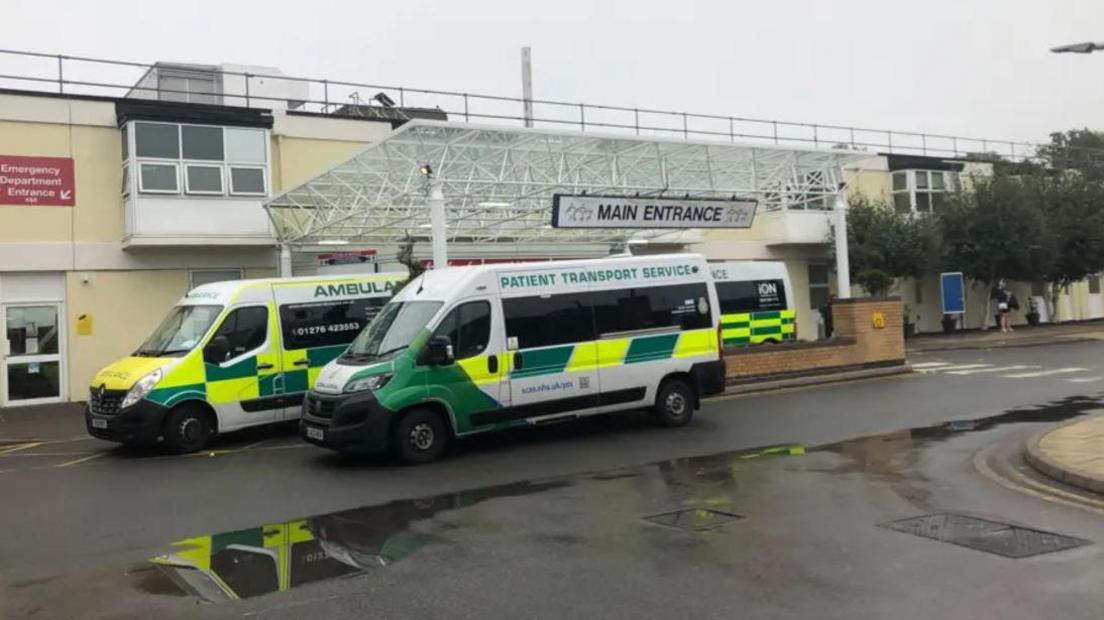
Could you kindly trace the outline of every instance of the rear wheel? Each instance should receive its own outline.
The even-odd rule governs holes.
[[[392,445],[399,457],[407,463],[420,464],[431,462],[441,457],[448,441],[448,429],[438,414],[425,409],[416,409],[403,416],[393,427]]]
[[[678,427],[689,423],[693,416],[695,401],[695,395],[693,390],[687,382],[681,379],[672,379],[663,383],[659,389],[653,409],[653,415],[660,424],[666,427]]]
[[[195,452],[204,448],[210,440],[213,430],[208,413],[199,406],[191,405],[181,405],[171,410],[166,417],[163,436],[165,443],[169,450],[177,454],[185,454]]]

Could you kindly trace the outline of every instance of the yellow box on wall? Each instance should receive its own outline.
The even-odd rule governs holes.
[[[93,318],[91,314],[81,314],[77,316],[76,325],[76,336],[91,336],[93,332]]]

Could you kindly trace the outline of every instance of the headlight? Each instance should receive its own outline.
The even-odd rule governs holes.
[[[346,393],[359,392],[367,390],[378,390],[388,383],[392,376],[391,374],[382,374],[353,380],[347,383],[343,391]]]
[[[119,408],[125,408],[133,405],[149,394],[152,389],[157,385],[162,378],[162,369],[157,369],[147,374],[137,381],[127,393]]]

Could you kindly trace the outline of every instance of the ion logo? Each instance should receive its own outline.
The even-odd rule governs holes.
[[[762,282],[758,284],[758,289],[760,297],[764,297],[777,296],[778,292],[778,287],[777,283],[771,282]]]

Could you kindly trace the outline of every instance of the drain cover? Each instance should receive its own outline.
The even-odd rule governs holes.
[[[1090,544],[1087,540],[970,516],[951,513],[937,513],[890,522],[881,525],[893,530],[961,546],[1010,558],[1022,558],[1069,549]]]
[[[689,508],[674,511],[656,514],[644,517],[644,520],[654,523],[687,531],[696,532],[710,530],[744,518],[740,515],[709,508]]]

